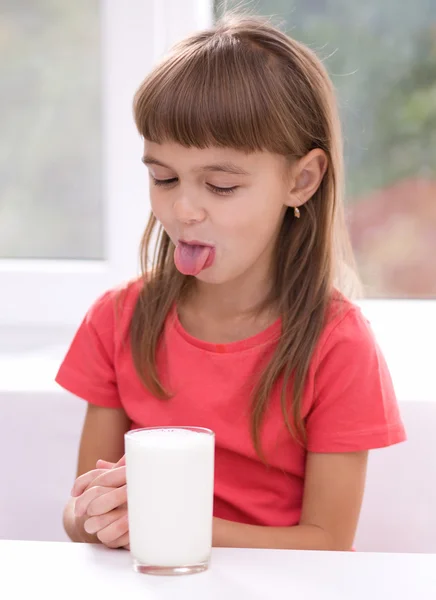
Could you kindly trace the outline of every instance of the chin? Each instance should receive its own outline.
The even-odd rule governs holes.
[[[195,278],[197,280],[203,283],[211,284],[212,285],[223,284],[229,281],[229,277],[224,276],[226,275],[220,274],[215,268],[211,267],[200,272]]]

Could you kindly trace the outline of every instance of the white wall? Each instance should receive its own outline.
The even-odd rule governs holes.
[[[400,407],[407,431],[408,441],[402,444],[370,452],[368,476],[364,501],[356,541],[357,550],[369,551],[408,552],[436,552],[436,401],[418,400],[400,402]]]
[[[40,391],[38,392],[13,392],[0,394],[0,455],[3,463],[0,487],[0,539],[47,540],[59,541],[68,540],[62,526],[62,510],[74,481],[78,445],[85,407],[85,403],[70,395],[61,391],[57,392]]]

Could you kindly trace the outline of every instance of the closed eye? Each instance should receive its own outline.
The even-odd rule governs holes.
[[[208,183],[207,185],[212,192],[221,195],[229,195],[233,193],[238,187],[239,186],[225,187],[227,188],[215,186],[211,184]]]
[[[225,187],[221,187],[213,185],[214,184],[207,183],[208,188],[214,193],[220,195],[231,195],[239,186]],[[177,177],[166,179],[158,179],[152,176],[151,177],[152,181],[154,185],[158,186],[167,187],[171,186],[178,182],[178,178]]]
[[[156,179],[155,177],[151,177],[152,180],[154,185],[159,186],[169,186],[177,182],[178,180],[178,178],[163,179],[164,180]]]

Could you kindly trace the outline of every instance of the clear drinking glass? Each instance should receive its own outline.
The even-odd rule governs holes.
[[[148,574],[177,575],[200,572],[208,569],[212,541],[215,435],[211,430],[194,427],[163,427],[132,430],[125,434],[126,465],[130,550],[135,571]]]

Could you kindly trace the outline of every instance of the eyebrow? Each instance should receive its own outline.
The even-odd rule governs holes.
[[[222,172],[234,174],[239,175],[249,175],[249,173],[240,167],[231,162],[227,161],[225,162],[212,164],[203,166],[196,169],[197,171],[206,172]],[[163,167],[171,170],[171,167],[152,157],[147,155],[142,157],[142,162],[146,165],[154,165]]]

